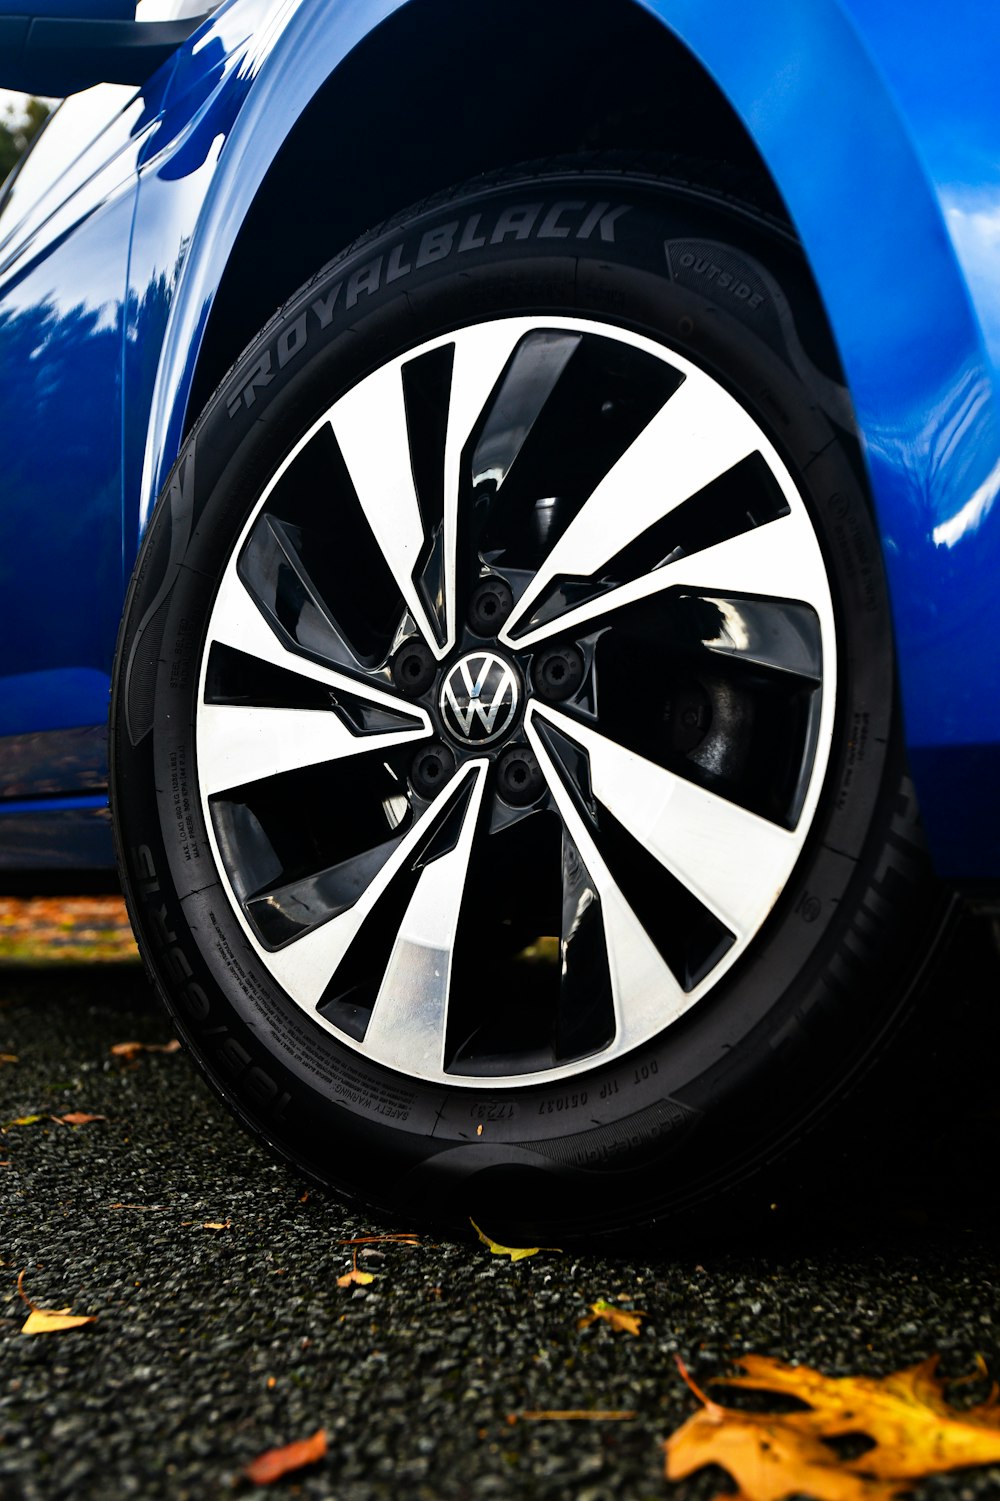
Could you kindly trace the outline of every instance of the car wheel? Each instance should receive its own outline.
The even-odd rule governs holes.
[[[455,1222],[471,1212],[571,1232],[628,1225],[716,1195],[790,1140],[866,1065],[902,1007],[935,908],[901,760],[890,623],[879,551],[835,359],[802,258],[788,229],[706,185],[576,165],[481,181],[410,211],[344,252],[285,305],[227,375],[187,439],[150,524],[126,606],[113,699],[113,801],[124,882],[141,947],[157,984],[209,1078],[248,1124],[310,1174],[384,1211]]]

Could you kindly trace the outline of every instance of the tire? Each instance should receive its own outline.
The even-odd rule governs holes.
[[[123,882],[145,960],[189,1047],[239,1118],[309,1175],[395,1216],[459,1225],[470,1215],[567,1236],[634,1225],[717,1197],[789,1142],[868,1065],[900,1014],[937,911],[902,761],[887,594],[846,399],[808,271],[788,230],[722,192],[604,166],[573,164],[480,181],[407,212],[333,260],[270,321],[219,387],[185,443],[148,529],[125,608],[112,700],[112,794]]]

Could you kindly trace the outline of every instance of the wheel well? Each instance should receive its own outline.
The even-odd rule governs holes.
[[[765,207],[784,213],[776,189],[742,124],[707,73],[669,31],[632,0],[493,0],[455,7],[453,0],[410,0],[365,38],[317,93],[284,143],[263,182],[233,247],[203,338],[188,406],[188,422],[200,411],[231,364],[277,307],[345,245],[392,213],[481,172],[567,154],[620,151],[641,161],[673,154],[737,170],[742,185]]]

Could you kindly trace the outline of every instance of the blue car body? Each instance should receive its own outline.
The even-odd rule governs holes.
[[[625,49],[644,43],[646,88],[663,86],[675,144],[696,154],[705,118],[766,168],[796,227],[828,315],[862,439],[891,591],[907,749],[936,867],[944,877],[980,883],[1000,878],[1000,648],[992,620],[1000,563],[1000,102],[995,83],[1000,14],[974,0],[957,0],[945,10],[888,0],[755,0],[721,11],[698,0],[604,0],[608,78],[583,70],[580,97],[557,86],[582,7],[382,0],[227,0],[140,89],[117,89],[57,113],[0,202],[0,867],[13,870],[110,867],[113,861],[106,801],[105,725],[111,668],[122,602],[144,527],[189,426],[218,379],[277,303],[370,222],[477,169],[545,155],[563,144],[560,121],[608,88],[627,95],[628,78],[611,82],[620,25]],[[685,88],[692,77],[712,106],[685,126]]]

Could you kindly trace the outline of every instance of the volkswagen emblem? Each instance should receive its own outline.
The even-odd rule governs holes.
[[[501,657],[489,652],[474,652],[459,660],[445,676],[439,702],[442,718],[447,729],[455,738],[467,743],[486,744],[499,739],[509,728],[516,714],[520,697],[518,679],[513,667]]]

